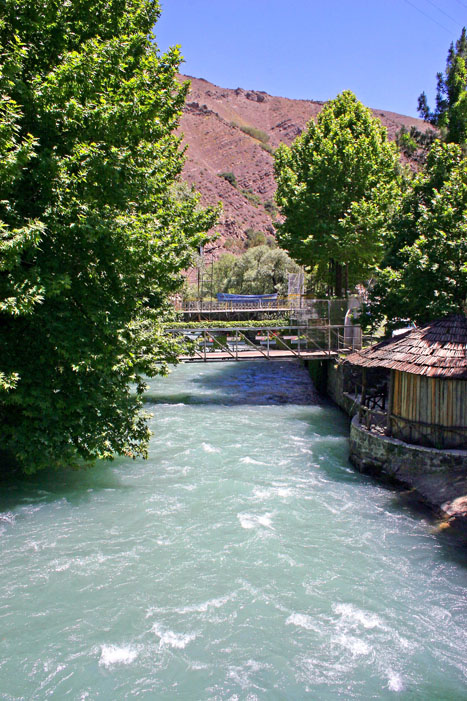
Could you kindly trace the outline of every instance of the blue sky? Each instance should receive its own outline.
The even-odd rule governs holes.
[[[181,45],[185,61],[181,69],[184,73],[208,80],[223,87],[262,90],[274,95],[317,100],[330,100],[344,89],[350,89],[368,106],[417,116],[417,97],[424,89],[433,106],[437,72],[444,69],[449,44],[459,37],[462,27],[467,24],[467,0],[161,0],[162,15],[155,28],[156,41],[162,51],[175,44]]]

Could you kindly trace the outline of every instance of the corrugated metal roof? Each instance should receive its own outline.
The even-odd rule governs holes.
[[[429,323],[419,328],[411,329],[405,333],[379,343],[365,350],[353,353],[346,358],[346,362],[363,367],[379,367],[432,377],[443,377],[451,379],[467,379],[467,317],[463,315],[450,315],[449,317]]]

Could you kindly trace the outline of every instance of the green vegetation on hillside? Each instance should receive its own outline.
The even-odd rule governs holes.
[[[224,179],[230,184],[234,187],[237,187],[237,182],[235,174],[231,171],[226,171],[228,172],[222,172],[218,174],[219,176],[220,177]]]
[[[220,177],[227,181],[234,188],[238,189],[239,193],[253,205],[256,207],[263,206],[266,211],[271,215],[271,206],[270,201],[264,204],[261,198],[250,188],[240,188],[237,181],[235,174],[231,171],[224,172],[218,173],[218,177]]]
[[[231,122],[232,126],[239,128],[241,131],[264,145],[268,145],[269,139],[269,135],[261,129],[248,125],[243,125],[236,122]]]

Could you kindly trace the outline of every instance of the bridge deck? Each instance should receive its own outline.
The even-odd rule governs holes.
[[[248,361],[261,359],[270,360],[289,359],[293,358],[308,359],[328,359],[337,357],[338,352],[316,351],[311,351],[307,350],[296,352],[285,350],[281,350],[269,349],[268,354],[253,350],[234,352],[230,353],[225,351],[221,351],[207,352],[206,355],[202,354],[198,354],[193,356],[180,356],[181,362],[197,362],[236,361]]]
[[[258,327],[239,326],[221,328],[197,327],[192,329],[183,327],[165,329],[167,333],[182,341],[180,361],[185,362],[217,362],[259,360],[263,359],[272,360],[300,358],[306,360],[314,360],[335,358],[340,353],[347,352],[360,347],[361,341],[356,345],[353,338],[346,339],[348,332],[343,326],[330,325],[318,327],[296,326],[271,327],[266,325]]]

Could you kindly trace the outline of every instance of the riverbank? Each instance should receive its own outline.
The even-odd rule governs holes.
[[[430,508],[435,515],[441,519],[444,527],[452,527],[467,537],[467,450],[441,450],[408,444],[368,429],[360,424],[358,416],[359,404],[357,398],[351,397],[344,392],[344,366],[342,362],[325,361],[321,363],[309,363],[310,373],[319,390],[333,400],[351,418],[350,431],[350,462],[361,472],[372,476],[380,480],[400,485],[410,490],[412,498],[418,500]]]

